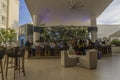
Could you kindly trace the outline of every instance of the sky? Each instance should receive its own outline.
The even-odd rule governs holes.
[[[97,21],[98,24],[110,24],[117,25],[115,24],[119,25],[120,23],[120,9],[119,11],[120,7],[120,0],[113,0],[113,1],[105,10],[98,18]]]
[[[103,25],[107,24],[112,25],[117,25],[115,24],[119,25],[120,23],[120,9],[119,11],[120,7],[120,0],[113,0],[113,1],[107,8],[97,19],[97,24],[105,24]],[[29,12],[24,1],[25,0],[20,0],[20,10],[19,21],[19,25],[21,25],[32,22],[32,20]]]
[[[32,22],[31,16],[24,1],[25,0],[20,0],[19,13],[19,25],[21,25]]]

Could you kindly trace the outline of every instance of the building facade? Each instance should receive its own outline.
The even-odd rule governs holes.
[[[109,36],[113,34],[119,30],[120,30],[120,25],[97,25],[98,29],[98,34],[97,32],[98,38],[102,38],[106,37],[109,38]]]
[[[0,0],[0,28],[6,28],[4,29],[11,28],[16,28],[18,26],[19,18],[19,0]]]

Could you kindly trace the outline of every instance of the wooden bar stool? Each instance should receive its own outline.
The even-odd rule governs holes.
[[[19,75],[20,73],[20,69],[22,69],[22,71],[24,74],[25,77],[25,73],[24,62],[24,57],[25,51],[25,47],[14,47],[12,50],[7,52],[7,58],[6,71],[5,75],[7,78],[8,69],[10,68],[14,68],[14,80],[15,78],[15,71],[18,70],[19,70]],[[9,62],[9,58],[13,58],[14,64],[13,62],[13,66],[8,66]],[[21,66],[22,63],[22,68]],[[20,61],[20,59],[21,59],[21,60]],[[22,62],[21,63],[21,61],[22,61]]]
[[[39,46],[36,46],[36,55],[37,57],[40,53]]]
[[[39,46],[39,55],[41,56],[45,56],[45,48],[41,46]]]
[[[45,56],[50,56],[50,46],[45,46]]]
[[[25,69],[24,64],[25,60],[24,62],[25,58],[24,57],[25,51],[25,47],[21,47],[17,56],[18,58],[18,69],[20,74],[20,70],[21,68],[24,75],[25,77]]]
[[[3,69],[2,60],[4,56],[6,48],[2,48],[1,50],[0,48],[0,63],[1,71],[0,71],[2,78],[2,80],[4,80],[4,76]]]

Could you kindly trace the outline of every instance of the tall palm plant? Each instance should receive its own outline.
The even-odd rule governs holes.
[[[6,44],[7,40],[7,35],[8,35],[5,29],[1,28],[0,31],[1,39],[1,43],[2,43]]]
[[[0,31],[0,36],[1,40],[0,38],[0,43],[4,43],[6,45],[7,42],[10,43],[13,41],[15,41],[16,37],[16,33],[14,29],[5,29],[1,28]]]
[[[7,34],[8,42],[10,42],[11,44],[11,42],[16,40],[16,37],[17,35],[14,29],[8,29],[7,32],[8,36]]]

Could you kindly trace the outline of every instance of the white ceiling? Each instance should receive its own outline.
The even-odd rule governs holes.
[[[45,23],[47,25],[83,25],[87,26],[85,25],[90,25],[90,17],[94,15],[94,16],[98,17],[105,9],[112,1],[113,0],[72,0],[75,1],[80,1],[82,3],[83,7],[78,8],[74,9],[70,8],[69,3],[70,0],[25,0],[26,3],[30,12],[31,16],[34,14],[35,14],[39,15],[40,21],[38,22],[43,23]]]

